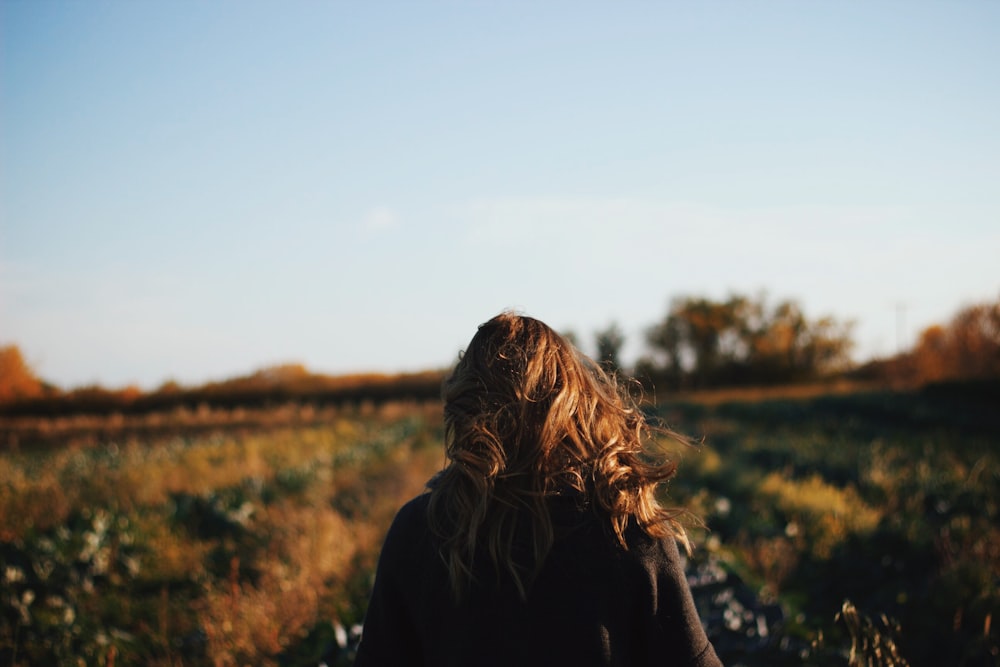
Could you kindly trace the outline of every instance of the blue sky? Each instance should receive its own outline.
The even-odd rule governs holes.
[[[724,297],[733,291],[799,301],[808,315],[854,320],[858,359],[892,353],[930,323],[946,321],[961,305],[1000,297],[1000,2],[370,2],[39,2],[0,0],[0,344],[18,344],[38,374],[62,386],[191,383],[243,374],[272,363],[299,362],[320,373],[415,370],[449,365],[480,322],[511,306],[578,335],[587,350],[594,331],[616,321],[628,335],[627,360],[642,352],[642,331],[665,314],[672,296]]]

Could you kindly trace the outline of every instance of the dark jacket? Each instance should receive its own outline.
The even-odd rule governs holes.
[[[550,506],[557,537],[539,575],[530,588],[526,602],[521,600],[509,578],[497,574],[491,562],[484,558],[476,562],[477,580],[461,604],[454,603],[446,569],[427,525],[428,494],[408,502],[397,515],[384,542],[355,667],[418,665],[468,667],[494,665],[503,667],[648,665],[713,667],[721,665],[699,621],[674,539],[655,540],[633,525],[626,533],[629,550],[622,550],[607,525],[592,512],[578,510],[574,502],[558,499]]]

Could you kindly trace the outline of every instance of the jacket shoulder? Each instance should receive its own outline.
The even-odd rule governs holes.
[[[399,551],[409,551],[419,542],[423,541],[428,536],[429,530],[427,514],[428,510],[429,494],[425,493],[410,500],[398,510],[390,526],[385,538],[382,549],[383,553],[393,553]]]

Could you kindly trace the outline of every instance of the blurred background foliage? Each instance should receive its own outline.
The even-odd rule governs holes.
[[[438,393],[443,370],[407,375],[328,378],[291,364],[191,389],[168,382],[154,392],[89,387],[64,392],[35,377],[15,346],[0,350],[0,663],[12,665],[237,665],[348,665],[363,618],[379,548],[393,514],[444,462]],[[992,620],[1000,610],[1000,444],[998,303],[963,308],[951,322],[926,330],[913,350],[857,367],[845,365],[849,326],[825,320],[811,321],[794,305],[735,296],[724,302],[682,298],[649,333],[644,406],[652,417],[702,441],[696,448],[665,444],[682,463],[664,501],[687,507],[704,522],[692,526],[697,546],[689,571],[709,632],[727,665],[1000,665],[1000,640]],[[595,335],[596,357],[617,372],[624,336],[613,323]]]
[[[809,318],[800,304],[788,299],[771,305],[765,295],[734,294],[723,300],[691,295],[674,299],[665,315],[646,330],[641,352],[631,368],[623,364],[624,333],[614,321],[593,335],[593,349],[588,349],[577,332],[565,332],[570,340],[610,368],[638,378],[647,389],[670,392],[740,387],[786,386],[790,384],[849,382],[908,389],[935,382],[994,379],[1000,377],[1000,300],[965,306],[948,322],[926,328],[914,347],[888,358],[852,361],[852,324],[829,317]],[[267,367],[244,376],[187,387],[169,379],[152,392],[133,387],[110,389],[95,385],[62,390],[35,375],[15,343],[0,347],[0,417],[137,414],[180,408],[257,408],[294,401],[341,405],[400,400],[432,400],[438,398],[445,369],[399,374],[362,374],[335,376],[312,373],[301,364],[291,363]]]

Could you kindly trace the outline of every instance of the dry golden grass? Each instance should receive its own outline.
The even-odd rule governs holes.
[[[790,479],[778,472],[771,472],[764,477],[758,488],[760,494],[771,499],[771,504],[789,519],[785,534],[793,538],[801,536],[804,541],[802,546],[821,558],[829,557],[831,550],[849,534],[863,534],[872,530],[878,523],[882,516],[879,511],[868,506],[853,487],[849,486],[841,488],[828,483],[818,473],[803,479]]]
[[[204,433],[197,437],[168,436],[154,441],[131,436],[101,444],[43,448],[30,454],[14,450],[0,454],[0,540],[28,545],[52,531],[63,531],[73,517],[103,508],[126,528],[127,537],[138,545],[135,580],[143,591],[160,590],[159,600],[148,597],[132,603],[122,589],[113,605],[128,618],[143,615],[128,632],[142,632],[142,645],[122,643],[88,649],[107,659],[113,649],[119,662],[172,665],[191,659],[178,652],[178,638],[203,635],[202,654],[209,664],[275,664],[282,651],[299,644],[309,631],[348,612],[347,623],[360,620],[357,610],[385,532],[398,507],[420,491],[444,459],[437,441],[441,413],[422,406],[393,405],[366,409],[319,424]],[[206,533],[205,521],[223,521],[221,534]],[[104,604],[84,590],[76,598]],[[103,420],[102,427],[114,427],[116,420]],[[52,627],[59,642],[70,641]],[[0,653],[6,640],[0,635]]]
[[[365,555],[369,561],[378,550],[385,531],[399,505],[418,493],[437,466],[438,455],[403,447],[392,452],[387,459],[361,476],[349,468],[334,469],[316,493],[302,497],[301,502],[287,501],[267,507],[255,523],[255,531],[268,535],[267,555],[259,565],[264,570],[255,585],[238,578],[239,562],[233,562],[234,572],[226,586],[211,589],[199,609],[199,624],[208,630],[208,651],[215,665],[274,664],[275,657],[293,641],[301,639],[345,593],[351,579],[359,575],[355,565]],[[346,503],[342,511],[333,510],[331,503]]]

